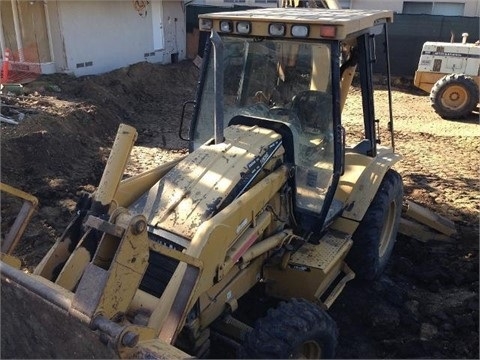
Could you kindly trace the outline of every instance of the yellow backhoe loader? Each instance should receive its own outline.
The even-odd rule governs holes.
[[[2,357],[39,358],[52,357],[65,358],[180,358],[209,356],[214,342],[232,348],[238,358],[333,358],[337,340],[337,328],[328,310],[348,281],[356,277],[373,280],[383,272],[394,246],[402,211],[403,196],[402,177],[391,168],[401,158],[393,149],[393,118],[385,119],[391,146],[381,146],[374,105],[372,67],[375,57],[374,36],[384,36],[392,17],[391,11],[376,11],[281,8],[200,14],[200,30],[211,33],[205,51],[197,96],[193,103],[193,117],[189,125],[181,123],[180,136],[190,141],[190,153],[184,157],[122,181],[123,173],[136,137],[135,128],[121,124],[97,191],[80,199],[74,219],[31,275],[2,261]],[[341,114],[355,72],[360,78],[363,104],[363,139],[348,144]],[[270,310],[251,320],[258,311],[248,299],[253,293],[272,300]]]

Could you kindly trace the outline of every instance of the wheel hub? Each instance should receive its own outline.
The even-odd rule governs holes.
[[[291,358],[300,359],[321,359],[322,351],[320,344],[316,341],[311,340],[303,343],[299,348],[293,355]]]
[[[446,107],[453,109],[457,109],[465,106],[468,101],[468,94],[466,90],[461,86],[457,85],[454,85],[447,88],[444,93],[442,97],[442,104]]]

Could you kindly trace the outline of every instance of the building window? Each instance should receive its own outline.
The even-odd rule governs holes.
[[[244,3],[247,1],[245,0],[224,0],[225,3]]]
[[[463,16],[465,3],[439,2],[424,2],[404,1],[403,6],[403,14],[425,14],[434,15],[457,16]]]
[[[276,4],[278,0],[255,0],[255,3],[258,4],[269,4],[273,3]]]

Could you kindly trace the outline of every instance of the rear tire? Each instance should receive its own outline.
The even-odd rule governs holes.
[[[443,77],[437,81],[431,90],[430,97],[431,104],[434,109],[442,118],[455,119],[467,116],[475,109],[475,107],[479,100],[479,90],[477,85],[471,77],[466,76],[463,74],[451,74]]]
[[[243,347],[243,357],[248,358],[282,359],[291,358],[308,358],[317,359],[334,358],[338,332],[335,322],[326,312],[316,305],[303,299],[292,299],[287,302],[281,302],[278,308],[269,310],[266,316],[256,322],[253,330],[247,334]]]
[[[356,274],[357,278],[368,280],[373,280],[379,277],[383,271],[392,253],[397,234],[402,209],[403,193],[403,186],[401,176],[396,171],[389,169],[385,175],[379,189],[360,224],[352,236],[353,246],[346,259],[347,263]]]

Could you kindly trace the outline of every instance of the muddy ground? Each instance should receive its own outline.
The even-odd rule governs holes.
[[[330,311],[341,329],[337,358],[479,358],[479,256],[479,203],[480,128],[477,111],[465,120],[451,121],[442,119],[431,110],[427,94],[411,88],[409,80],[396,79],[393,95],[394,124],[396,131],[395,149],[405,157],[395,167],[403,177],[406,197],[454,221],[459,230],[458,236],[451,241],[422,242],[412,237],[399,236],[390,264],[381,279],[373,283],[350,282]],[[15,253],[21,258],[26,269],[32,270],[58,236],[62,233],[73,214],[80,191],[92,192],[98,183],[118,126],[122,122],[135,126],[139,134],[126,175],[133,175],[186,152],[187,143],[177,138],[182,102],[193,99],[199,71],[190,61],[164,66],[141,63],[103,75],[75,78],[65,75],[42,76],[32,83],[25,85],[25,95],[2,95],[2,114],[19,119],[18,111],[25,115],[18,125],[1,124],[1,181],[31,193],[40,199],[40,207]],[[361,98],[358,89],[353,88],[344,111],[345,124],[355,133],[359,128],[352,122],[361,114]],[[2,196],[2,238],[13,219],[18,203],[10,198]],[[388,120],[387,94],[380,80],[377,95],[377,118],[385,124]],[[383,140],[388,143],[388,135],[384,131]]]

